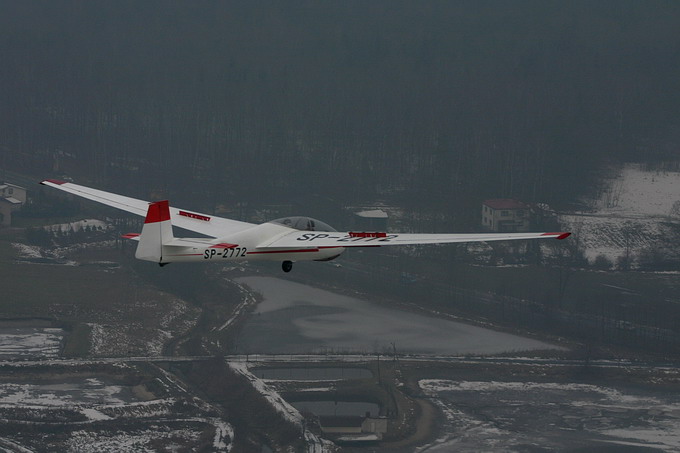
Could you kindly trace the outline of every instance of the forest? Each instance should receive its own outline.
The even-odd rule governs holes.
[[[472,225],[482,199],[508,197],[565,207],[596,185],[603,166],[612,161],[660,162],[679,158],[680,138],[680,3],[668,0],[535,1],[463,0],[285,1],[54,1],[3,2],[0,30],[0,166],[46,177],[68,177],[81,183],[148,199],[159,194],[201,210],[213,211],[220,205],[303,202],[319,197],[337,206],[378,201],[447,212]]]

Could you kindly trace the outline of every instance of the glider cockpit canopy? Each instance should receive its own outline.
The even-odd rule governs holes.
[[[271,223],[279,224],[291,228],[303,231],[338,231],[325,223],[309,217],[301,216],[291,216],[273,220],[272,219]]]

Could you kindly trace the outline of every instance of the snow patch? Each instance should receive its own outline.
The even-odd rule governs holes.
[[[95,421],[108,420],[112,419],[112,418],[102,413],[95,409],[91,408],[84,408],[80,410],[89,420]]]
[[[16,249],[18,253],[20,258],[42,258],[42,254],[40,248],[37,246],[28,245],[20,243],[11,243],[12,247]]]
[[[61,344],[63,337],[63,330],[58,328],[39,328],[21,327],[19,328],[4,328],[0,329],[0,358],[4,359],[13,358],[27,358],[32,357],[55,358],[59,356]]]
[[[606,181],[599,198],[595,200],[590,200],[590,204],[596,212],[604,213],[643,216],[676,216],[680,218],[678,207],[680,203],[680,172],[662,171],[645,171],[640,164],[628,163],[623,166],[616,177]]]
[[[489,447],[505,442],[509,444],[527,441],[527,433],[500,430],[494,433],[494,420],[486,421],[467,413],[465,403],[459,408],[455,402],[446,396],[446,392],[464,392],[482,401],[497,401],[501,406],[518,407],[513,412],[517,417],[535,411],[550,411],[552,417],[562,417],[555,429],[562,432],[577,429],[570,422],[577,420],[591,420],[578,429],[587,431],[599,442],[608,442],[617,444],[653,447],[674,451],[680,448],[680,402],[674,397],[663,400],[656,396],[625,393],[613,388],[581,383],[469,381],[455,381],[436,379],[419,380],[419,386],[446,415],[448,428],[447,434],[433,443],[424,447],[419,451],[449,451],[455,447],[483,444]],[[470,396],[462,396],[462,401],[469,401]],[[500,416],[495,421],[503,424]]]
[[[588,260],[592,263],[598,255],[603,255],[612,262],[632,251],[636,252],[652,246],[663,246],[674,241],[674,232],[680,219],[680,172],[660,171],[646,171],[638,164],[624,164],[615,177],[604,182],[603,188],[597,198],[583,201],[592,209],[588,212],[563,213],[558,217],[564,229],[574,232],[574,240],[579,241]]]
[[[55,232],[58,231],[62,233],[73,232],[77,232],[87,227],[96,229],[97,230],[105,230],[109,228],[109,224],[103,221],[95,219],[84,219],[82,220],[68,223],[56,224],[43,227],[46,230]]]

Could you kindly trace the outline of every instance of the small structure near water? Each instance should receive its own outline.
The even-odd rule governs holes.
[[[324,434],[330,434],[336,437],[337,441],[348,443],[380,441],[387,430],[387,417],[371,417],[369,412],[366,417],[358,416],[323,416],[319,417],[319,423],[321,430]]]

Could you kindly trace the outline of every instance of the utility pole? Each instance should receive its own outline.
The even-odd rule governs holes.
[[[379,385],[381,385],[381,378],[380,361],[380,355],[378,352],[377,357],[377,363],[378,377]]]

